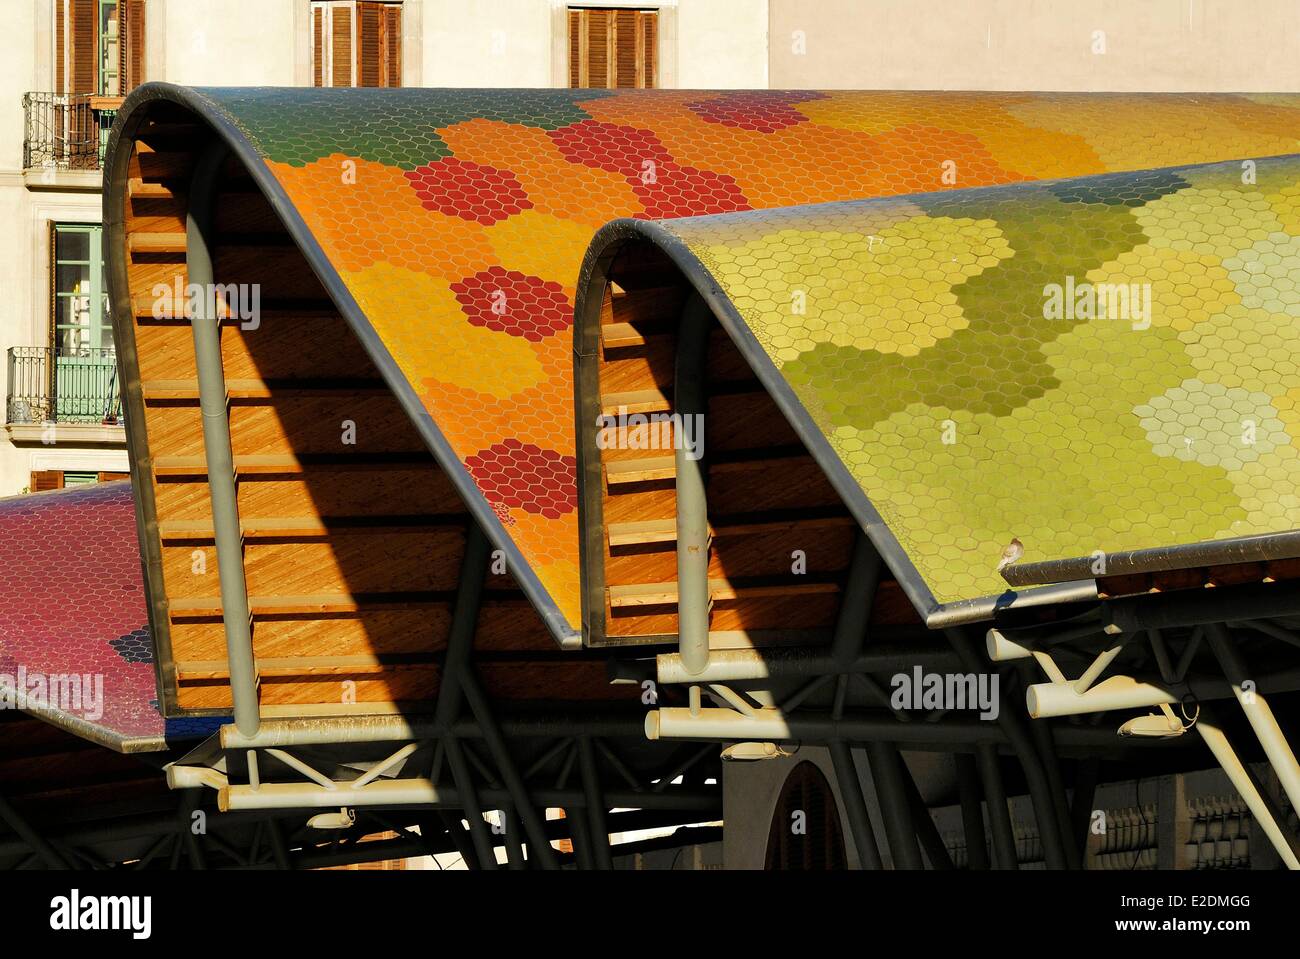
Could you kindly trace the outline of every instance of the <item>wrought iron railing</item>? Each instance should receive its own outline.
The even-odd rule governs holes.
[[[117,112],[110,105],[118,101],[85,94],[65,94],[42,92],[30,92],[23,95],[25,122],[23,169],[40,168],[62,170],[95,170],[101,168],[109,131]]]
[[[122,410],[114,350],[85,349],[69,355],[59,354],[51,347],[13,347],[8,350],[8,383],[6,403],[6,423],[34,425],[50,423],[116,424],[121,422]]]

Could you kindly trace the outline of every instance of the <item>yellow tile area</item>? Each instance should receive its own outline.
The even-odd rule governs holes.
[[[1007,587],[994,568],[1012,536],[1025,544],[1025,561],[1053,560],[1293,529],[1300,521],[1300,238],[1283,227],[1293,187],[1300,184],[1300,158],[1258,160],[1258,182],[1242,183],[1240,164],[1152,171],[916,197],[679,220],[665,226],[691,249],[755,335],[826,441],[885,520],[937,600],[942,603],[1000,593]],[[960,316],[944,336],[909,352],[898,349],[896,318],[865,292],[885,290],[907,305],[907,328],[920,337],[932,316]],[[789,310],[790,291],[807,291],[807,309]],[[894,246],[858,242],[862,235],[898,237]],[[827,311],[837,323],[828,335]]]

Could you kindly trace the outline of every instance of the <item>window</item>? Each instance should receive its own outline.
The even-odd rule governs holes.
[[[145,0],[53,0],[55,7],[55,93],[92,94],[113,97],[123,96],[144,80],[145,20]]]
[[[570,7],[568,11],[569,39],[569,86],[573,88],[652,88],[657,86],[658,54],[658,11],[650,10]]]
[[[311,4],[312,72],[314,86],[355,87],[401,87],[401,3],[375,0],[326,0]]]
[[[53,402],[56,420],[60,422],[101,422],[113,411],[109,408],[116,393],[116,365],[108,298],[104,275],[101,226],[97,224],[54,224],[52,228],[51,343],[53,358]]]
[[[102,227],[97,224],[53,224],[53,262],[52,316],[53,346],[60,357],[84,356],[91,350],[112,350],[112,333],[102,254]]]
[[[56,470],[39,470],[30,472],[30,492],[40,492],[99,482],[107,482],[129,478],[129,473],[124,472],[96,471],[77,472]]]

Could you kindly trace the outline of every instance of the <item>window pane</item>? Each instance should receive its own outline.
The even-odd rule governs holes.
[[[118,74],[119,62],[117,0],[100,0],[99,27],[100,56],[99,73],[99,91],[106,96],[120,96],[121,90]]]
[[[59,229],[56,234],[56,259],[60,261],[76,261],[85,262],[89,260],[90,252],[90,236],[88,232],[83,230],[71,230]]]
[[[101,297],[102,306],[101,317],[101,327],[102,331],[100,341],[100,349],[110,350],[114,349],[111,315],[108,296],[105,295]]]
[[[90,281],[90,266],[86,264],[61,264],[56,267],[56,293],[88,294]]]

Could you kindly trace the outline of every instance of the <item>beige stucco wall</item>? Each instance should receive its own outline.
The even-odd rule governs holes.
[[[165,45],[165,77],[150,77],[190,85],[238,86],[255,85],[293,85],[295,78],[295,40],[294,29],[296,0],[223,0],[219,2],[187,0],[166,0]]]
[[[770,82],[774,88],[859,88],[1124,91],[1300,91],[1300,4],[1293,0],[919,0],[770,0],[771,45]],[[793,51],[796,30],[804,32],[806,53]],[[1104,53],[1094,51],[1096,30],[1104,32]]]
[[[728,88],[764,88],[768,86],[767,36],[769,12],[768,0],[681,0],[677,14],[677,87],[693,89]]]
[[[546,0],[477,0],[471,4],[436,2],[423,4],[423,83],[428,86],[476,87],[527,87],[550,86],[552,5]]]

